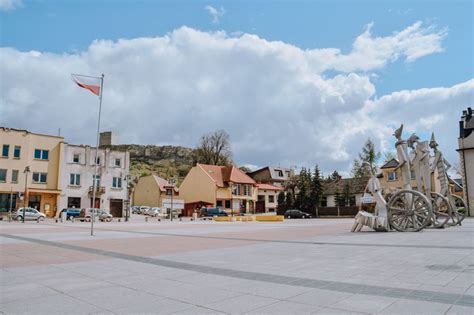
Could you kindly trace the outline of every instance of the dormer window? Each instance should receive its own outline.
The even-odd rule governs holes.
[[[278,175],[278,177],[283,177],[283,171],[281,170],[276,170]]]

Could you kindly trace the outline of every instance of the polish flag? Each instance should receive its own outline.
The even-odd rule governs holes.
[[[101,82],[102,78],[100,77],[85,76],[83,75],[71,74],[72,79],[78,86],[86,89],[98,96],[100,96]]]

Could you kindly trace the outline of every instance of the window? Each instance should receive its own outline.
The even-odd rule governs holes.
[[[122,178],[120,177],[113,177],[112,180],[112,187],[115,188],[122,188]]]
[[[96,175],[95,180],[95,186],[98,187],[100,186],[100,175]],[[93,178],[94,180],[94,176],[93,174]]]
[[[121,159],[117,158],[115,160],[115,165],[116,167],[120,167],[121,165]]]
[[[397,180],[397,176],[396,172],[388,172],[388,181],[395,181]]]
[[[217,200],[216,205],[218,207],[222,207],[222,200]]]
[[[244,185],[244,195],[249,196],[251,196],[251,185],[246,185],[248,184]]]
[[[230,209],[231,207],[231,200],[225,200],[225,207],[226,209]]]
[[[6,182],[7,172],[7,170],[5,169],[0,169],[0,182]]]
[[[416,175],[414,170],[411,170],[411,180],[415,180],[416,179]]]
[[[80,174],[70,174],[70,185],[75,186],[79,186],[80,184]]]
[[[235,184],[233,187],[233,195],[240,195],[240,184]]]
[[[73,163],[80,163],[80,158],[79,154],[74,154],[73,157]]]
[[[47,150],[35,149],[34,158],[37,159],[44,160],[48,160],[49,158],[49,151]]]
[[[5,144],[4,143],[2,150],[2,157],[4,157],[8,158],[9,154],[9,145]]]
[[[270,203],[274,203],[275,201],[274,195],[269,195],[268,198],[268,202]]]
[[[47,181],[47,173],[44,173],[34,172],[32,178],[33,176],[33,182],[36,183],[46,183]]]
[[[325,195],[323,198],[322,196],[321,203],[321,207],[327,207],[327,198]]]
[[[283,177],[283,171],[281,170],[276,170],[276,171],[278,175],[278,177]]]
[[[112,186],[114,188],[122,188],[122,178],[120,177],[113,177]]]
[[[12,174],[11,181],[13,183],[17,183],[18,181],[18,177],[19,171],[17,170],[12,170]]]
[[[96,165],[100,165],[101,164],[101,160],[99,156],[96,158]]]
[[[21,154],[21,147],[19,146],[15,146],[14,149],[14,156],[13,156],[15,159],[19,159]]]

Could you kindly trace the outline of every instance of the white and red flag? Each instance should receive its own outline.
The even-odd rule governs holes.
[[[84,76],[86,75],[71,74],[71,77],[74,82],[79,86],[88,90],[95,94],[95,95],[100,96],[101,90],[101,82],[102,78],[100,77]]]

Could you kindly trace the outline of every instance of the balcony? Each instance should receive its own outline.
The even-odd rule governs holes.
[[[96,188],[95,186],[96,190],[96,195],[100,195],[105,193],[105,187],[103,186],[97,186]],[[89,189],[89,194],[92,195],[93,193],[94,187],[93,186],[90,186]]]

